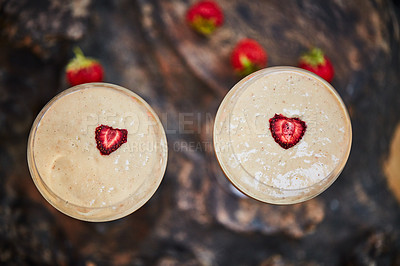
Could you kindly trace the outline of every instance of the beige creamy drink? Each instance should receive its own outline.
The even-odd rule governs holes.
[[[336,91],[325,81],[311,73],[297,68],[289,67],[273,67],[256,72],[245,78],[232,88],[223,101],[217,113],[214,131],[214,144],[217,157],[223,170],[233,185],[249,196],[264,202],[286,204],[303,201],[313,197],[320,193],[334,181],[343,169],[349,154],[352,136],[350,119],[343,103]],[[305,122],[306,128],[303,136],[294,146],[286,149],[279,145],[272,135],[270,121],[276,114],[289,118],[295,118]]]
[[[103,221],[116,219],[124,216],[134,211],[143,205],[153,194],[161,182],[167,164],[167,147],[165,133],[157,116],[147,103],[134,93],[121,87],[103,83],[92,83],[74,87],[55,97],[42,111],[38,116],[32,128],[29,141],[28,160],[32,176],[39,190],[50,203],[61,211],[75,218],[91,221]],[[99,125],[105,125],[114,129],[123,129],[127,130],[126,142],[108,155],[102,155],[96,145],[95,130]]]

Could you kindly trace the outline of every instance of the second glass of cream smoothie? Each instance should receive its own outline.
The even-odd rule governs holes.
[[[338,94],[328,82],[310,72],[295,67],[271,67],[256,72],[244,78],[231,89],[222,102],[216,116],[213,135],[215,152],[218,160],[223,171],[231,183],[239,190],[250,197],[263,202],[277,204],[291,204],[301,202],[314,197],[322,192],[334,182],[344,168],[350,152],[352,137],[351,123],[346,107]]]
[[[155,192],[163,177],[167,163],[167,143],[165,133],[158,116],[144,100],[131,91],[119,86],[105,83],[89,83],[73,87],[64,91],[52,99],[40,112],[33,124],[28,143],[28,164],[33,179],[37,187],[46,200],[61,212],[78,219],[95,222],[114,220],[125,216],[135,211],[148,201]]]

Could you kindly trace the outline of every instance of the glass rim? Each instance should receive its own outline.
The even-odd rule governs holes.
[[[94,221],[98,222],[115,220],[126,216],[142,207],[155,193],[162,181],[166,170],[168,158],[168,148],[166,135],[162,124],[157,114],[152,108],[144,99],[134,92],[121,86],[114,84],[102,82],[94,82],[77,85],[61,91],[48,101],[37,115],[33,123],[28,137],[27,154],[28,168],[35,185],[43,197],[54,207],[61,212],[76,219],[87,221]],[[115,215],[109,215],[109,218],[93,219],[89,216],[72,214],[59,206],[61,205],[56,202],[60,202],[68,207],[68,209],[77,209],[81,208],[91,211],[98,211],[112,209],[130,200],[134,194],[131,194],[127,197],[113,204],[104,206],[83,206],[73,203],[56,194],[47,184],[43,179],[38,170],[34,156],[34,142],[36,135],[36,133],[41,121],[49,109],[61,98],[77,91],[88,89],[94,87],[109,88],[123,93],[129,96],[133,96],[139,104],[143,105],[147,111],[151,113],[156,122],[157,127],[160,134],[161,147],[163,162],[160,169],[160,177],[153,179],[158,181],[154,184],[156,184],[147,196],[143,198],[131,207]],[[45,193],[49,193],[54,199],[53,199]]]
[[[232,87],[224,97],[218,108],[214,123],[213,134],[213,143],[215,155],[222,170],[226,177],[234,187],[244,194],[256,200],[266,203],[277,204],[281,205],[288,204],[292,204],[306,201],[318,195],[327,189],[338,177],[343,170],[346,164],[350,154],[352,143],[352,131],[351,120],[347,109],[340,95],[331,84],[324,79],[309,71],[297,67],[289,66],[274,66],[259,70],[243,78]],[[225,165],[223,157],[219,152],[217,141],[217,123],[221,114],[232,98],[235,94],[245,90],[248,86],[248,82],[251,84],[260,78],[278,72],[296,72],[301,74],[310,76],[324,85],[334,96],[337,100],[348,122],[348,128],[347,128],[349,135],[346,150],[339,159],[339,162],[332,171],[319,181],[309,186],[295,189],[291,188],[281,188],[273,186],[260,182],[264,186],[272,190],[282,192],[299,192],[316,189],[316,188],[320,187],[316,193],[312,194],[308,197],[303,197],[299,200],[287,203],[287,199],[291,196],[284,196],[282,201],[280,197],[269,196],[264,198],[272,198],[277,199],[272,201],[268,199],[262,199],[240,185],[236,180],[240,179],[230,172]],[[249,177],[256,179],[255,177],[249,174]],[[237,100],[231,104],[235,105]],[[247,173],[248,173],[246,169],[242,169]],[[229,149],[232,145],[228,145]]]

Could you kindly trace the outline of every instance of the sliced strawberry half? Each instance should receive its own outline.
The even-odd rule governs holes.
[[[101,125],[96,128],[95,133],[95,140],[96,138],[97,147],[102,155],[108,155],[116,150],[123,144],[127,142],[127,137],[128,131],[125,129],[115,129],[109,126],[105,125]]]
[[[269,120],[270,126],[270,130],[274,139],[282,148],[287,149],[291,148],[299,142],[302,138],[307,128],[306,123],[298,118],[289,118],[281,114],[275,114],[275,116]]]

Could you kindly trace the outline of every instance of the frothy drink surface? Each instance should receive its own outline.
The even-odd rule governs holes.
[[[226,98],[220,108],[214,133],[217,156],[226,173],[233,183],[249,192],[259,193],[265,185],[280,189],[293,190],[310,187],[325,178],[347,159],[351,136],[351,126],[347,113],[337,95],[324,84],[313,76],[295,71],[278,71],[262,77],[256,76],[243,82],[240,86],[247,89],[234,89]],[[277,144],[271,134],[269,120],[276,114],[281,114],[287,117],[297,117],[306,123],[307,129],[302,139],[294,146],[286,150]]]
[[[162,137],[157,130],[155,117],[136,98],[121,91],[104,87],[94,86],[67,94],[55,101],[47,111],[38,125],[33,145],[33,154],[38,172],[46,185],[59,197],[69,203],[85,207],[102,207],[116,204],[137,193],[141,188],[144,182],[153,182],[157,187],[161,178],[154,178],[162,167],[165,155],[161,151],[160,145]],[[102,124],[128,131],[127,142],[109,155],[101,155],[96,146],[95,133],[95,128]]]

